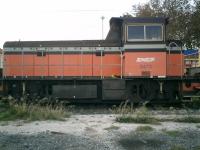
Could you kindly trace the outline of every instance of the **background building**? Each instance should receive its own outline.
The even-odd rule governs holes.
[[[189,50],[184,50],[184,53],[183,51],[185,58],[185,60],[184,58],[186,68],[196,67],[200,67],[200,56],[199,49],[187,49]]]

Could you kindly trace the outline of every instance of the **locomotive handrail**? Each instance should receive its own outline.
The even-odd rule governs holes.
[[[22,48],[21,54],[22,54],[21,59],[22,63],[21,61],[22,64],[21,71],[21,75],[23,78],[24,74],[24,52]]]
[[[120,72],[120,76],[122,80],[123,74],[123,58],[122,49],[120,52],[120,64],[121,62],[120,66],[121,64],[120,69],[121,69]]]
[[[83,52],[81,48],[81,69],[80,67],[81,75],[81,80],[83,77],[82,72],[83,60],[82,55],[83,57]]]
[[[171,44],[175,44],[177,48],[178,47],[179,47],[177,43],[173,42],[170,42],[169,45],[170,48],[172,48]]]
[[[101,48],[101,78],[103,78],[103,72],[102,68],[103,62],[102,54],[103,50]]]
[[[169,45],[170,49],[169,47],[169,56],[168,61],[169,63],[168,64],[170,65],[170,57],[171,51],[173,46],[172,45],[173,43],[176,47],[180,47],[179,46],[176,42],[170,42]],[[182,50],[182,44],[180,49],[181,55],[181,80],[183,76],[183,67],[182,69],[183,65],[183,61]]]
[[[62,79],[64,76],[64,57],[63,48],[62,51]]]

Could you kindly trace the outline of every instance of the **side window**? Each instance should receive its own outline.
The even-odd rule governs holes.
[[[97,49],[96,52],[96,56],[104,56],[105,54],[103,49]]]
[[[38,50],[37,52],[37,56],[46,56],[46,51],[44,51]]]
[[[162,40],[162,27],[160,26],[146,26],[146,39],[149,40]]]
[[[128,40],[144,40],[144,26],[128,26]]]

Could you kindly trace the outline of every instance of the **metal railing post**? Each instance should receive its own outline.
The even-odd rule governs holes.
[[[80,70],[81,68],[81,80],[83,77],[82,69],[83,65],[83,57],[82,59],[83,55],[83,52],[81,47],[81,63],[80,68],[81,66]]]
[[[63,47],[61,52],[62,54],[62,79],[64,76],[64,52],[62,51],[64,51]]]
[[[123,56],[121,48],[120,50],[120,60],[121,58],[120,62],[121,60],[120,65],[120,76],[122,80],[123,74]]]
[[[21,64],[22,62],[21,67],[21,73],[23,79],[24,73],[24,52],[22,48],[21,47],[22,53],[22,60]]]
[[[181,80],[183,76],[183,60],[184,62],[183,58],[182,54],[183,56],[182,51],[182,44],[181,46],[181,50],[180,48],[181,54]]]
[[[103,65],[102,67],[103,62],[102,57],[102,48],[101,50],[101,80],[103,77],[103,71],[102,69]]]
[[[169,67],[170,70],[171,63],[170,65],[170,56],[172,48],[172,44],[175,44],[177,48],[178,47],[180,46],[176,45],[178,44],[174,42],[170,42],[169,45],[170,49],[169,47],[169,56],[168,60],[169,64],[168,63]],[[167,72],[169,73],[170,71]]]

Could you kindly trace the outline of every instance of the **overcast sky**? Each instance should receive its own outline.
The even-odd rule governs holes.
[[[101,39],[102,35],[101,24],[101,16],[105,16],[104,23],[104,38],[109,30],[109,19],[112,17],[118,17],[122,15],[127,12],[130,12],[133,4],[143,3],[149,0],[0,0],[0,17],[1,21],[0,24],[0,48],[2,48],[5,41],[28,40],[78,40],[97,39]]]

